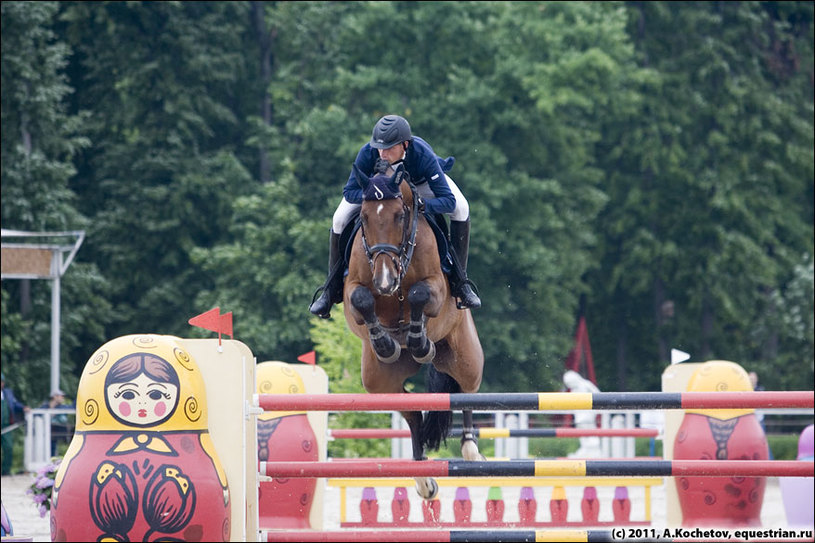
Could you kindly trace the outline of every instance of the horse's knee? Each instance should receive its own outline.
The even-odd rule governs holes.
[[[428,285],[424,282],[418,282],[411,287],[408,294],[408,302],[413,306],[424,306],[429,302],[431,293]]]
[[[373,296],[368,288],[361,286],[355,289],[351,294],[350,301],[353,307],[362,315],[366,322],[372,321],[375,316],[375,302]]]

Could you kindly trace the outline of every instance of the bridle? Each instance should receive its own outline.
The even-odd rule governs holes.
[[[420,203],[416,188],[410,181],[403,178],[402,181],[407,183],[413,195],[413,201],[411,209],[405,204],[401,194],[397,197],[403,201],[402,205],[405,213],[403,222],[401,243],[398,247],[392,244],[382,243],[369,245],[365,233],[364,225],[362,229],[362,244],[370,266],[373,273],[375,260],[382,255],[388,256],[398,271],[398,289],[401,299],[401,284],[409,266],[415,249]]]

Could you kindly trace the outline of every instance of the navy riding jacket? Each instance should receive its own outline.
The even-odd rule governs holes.
[[[451,191],[445,177],[445,173],[451,169],[455,160],[452,156],[444,160],[437,156],[430,145],[426,141],[414,135],[408,148],[403,162],[405,169],[410,176],[411,181],[417,185],[427,182],[435,197],[425,201],[425,208],[427,213],[449,214],[453,212],[456,204],[455,197]],[[379,156],[378,150],[366,143],[360,150],[354,162],[360,170],[368,175],[373,175],[376,163]],[[350,176],[343,190],[343,196],[349,203],[360,204],[363,200],[363,193],[352,170]]]

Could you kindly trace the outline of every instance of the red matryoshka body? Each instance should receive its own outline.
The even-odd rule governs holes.
[[[258,461],[316,461],[320,459],[317,438],[305,412],[267,412],[258,417]],[[307,529],[312,527],[309,519],[315,494],[317,478],[275,478],[270,482],[263,481],[259,485],[258,506],[260,527],[268,529]],[[259,393],[306,393],[305,386],[301,377],[284,362],[264,362],[257,365],[256,371]]]
[[[92,356],[83,373],[78,392],[79,413],[76,433],[57,474],[52,498],[51,541],[226,541],[230,539],[231,521],[228,485],[207,427],[205,387],[197,365],[171,336],[140,335],[123,337],[109,342]]]
[[[674,459],[703,460],[768,460],[768,448],[766,438],[753,409],[710,410],[687,411],[675,438]],[[722,527],[761,526],[760,517],[766,483],[766,477],[678,477],[677,490],[685,527],[712,526]],[[704,364],[693,374],[688,385],[688,391],[701,392],[724,391],[752,391],[747,372],[735,363],[722,361],[712,361]]]
[[[97,433],[86,437],[68,469],[70,474],[60,487],[58,503],[52,515],[53,541],[94,541],[100,538],[110,541],[153,541],[170,537],[186,541],[228,541],[231,532],[225,493],[210,455],[206,453],[198,433],[143,433],[130,436]]]

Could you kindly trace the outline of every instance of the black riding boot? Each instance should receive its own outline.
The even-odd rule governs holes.
[[[341,258],[341,254],[339,244],[340,235],[335,233],[331,230],[330,234],[329,255],[329,267],[328,276],[325,284],[316,291],[314,297],[319,294],[319,298],[313,300],[309,308],[310,312],[322,318],[329,318],[332,305],[342,301],[343,283],[343,267],[340,262]]]
[[[459,300],[456,306],[460,309],[471,308],[473,309],[481,307],[481,301],[474,288],[475,285],[467,278],[467,268],[469,245],[470,222],[468,218],[466,221],[450,221],[450,236],[453,249],[455,253],[457,262],[453,263],[459,268],[457,271],[458,278],[454,294]]]

